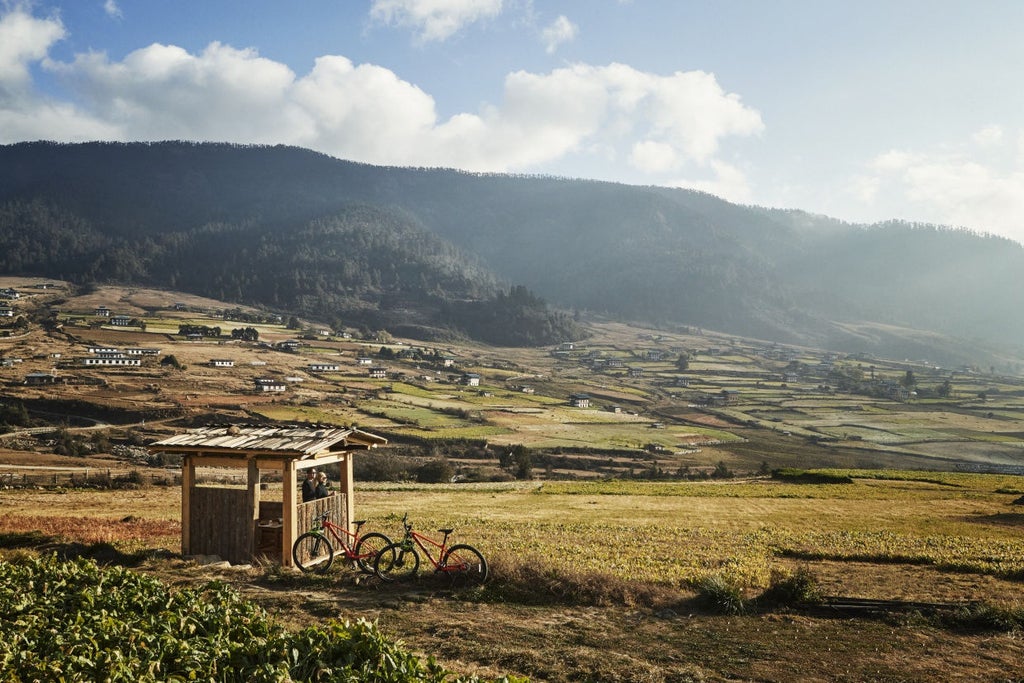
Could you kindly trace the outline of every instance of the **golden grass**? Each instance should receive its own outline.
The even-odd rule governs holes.
[[[929,566],[938,570],[1015,579],[1024,578],[1024,546],[1019,542],[1024,516],[1008,505],[1016,496],[1000,492],[1009,478],[978,475],[882,472],[891,479],[859,479],[848,485],[787,484],[768,481],[729,482],[588,482],[457,485],[361,484],[356,488],[357,515],[369,519],[369,528],[398,536],[401,516],[406,512],[419,531],[436,537],[436,529],[454,527],[453,541],[473,544],[489,556],[509,558],[539,556],[565,570],[674,587],[689,586],[709,575],[720,575],[749,588],[767,587],[772,571],[790,559]],[[180,492],[174,487],[147,487],[134,491],[5,491],[0,498],[6,513],[0,520],[0,532],[39,530],[77,540],[176,548],[175,526],[180,518]]]

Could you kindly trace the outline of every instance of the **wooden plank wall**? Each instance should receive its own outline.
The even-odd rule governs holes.
[[[195,486],[192,490],[190,526],[190,549],[192,554],[216,555],[233,564],[243,564],[251,562],[253,550],[253,523],[246,516],[247,491],[243,489],[227,489]]]
[[[341,493],[336,493],[327,497],[297,504],[297,534],[303,533],[312,527],[314,519],[325,511],[330,510],[330,521],[346,528],[349,520],[345,519],[346,501],[345,495]]]
[[[325,511],[330,511],[329,519],[333,522],[346,528],[347,522],[344,518],[344,511],[346,510],[344,494],[338,493],[324,498],[297,504],[298,530],[299,535],[309,530],[313,525],[314,519]],[[343,560],[343,550],[337,542],[331,535],[327,534],[336,553],[335,561]],[[301,560],[306,561],[313,558],[306,557]]]
[[[198,555],[216,555],[233,564],[249,564],[261,549],[265,555],[266,548],[257,548],[262,537],[256,523],[246,518],[246,490],[206,487],[194,487],[192,491],[190,527],[191,553]],[[297,505],[298,529],[300,534],[312,528],[315,517],[329,509],[331,521],[346,528],[349,520],[345,519],[346,499],[345,494],[337,493],[325,498]],[[261,519],[265,514],[274,520],[280,516],[280,503],[261,502]],[[332,540],[336,552],[341,552],[341,548]]]

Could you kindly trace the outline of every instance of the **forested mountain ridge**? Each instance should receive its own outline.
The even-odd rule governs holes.
[[[1015,281],[1024,268],[1024,249],[1012,241],[938,227],[893,223],[863,227],[801,212],[738,206],[698,192],[580,180],[466,173],[448,170],[377,167],[343,161],[303,149],[169,142],[118,144],[25,143],[0,147],[0,271],[91,281],[139,282],[320,316],[382,325],[461,330],[492,342],[539,343],[579,333],[568,316],[553,314],[533,293],[560,307],[657,324],[688,324],[783,341],[876,352],[892,341],[853,330],[852,324],[896,325],[1012,345],[1024,332],[1024,293]],[[498,315],[481,313],[480,300],[517,308]],[[504,331],[493,327],[526,312],[530,314]],[[515,327],[537,326],[515,340]]]

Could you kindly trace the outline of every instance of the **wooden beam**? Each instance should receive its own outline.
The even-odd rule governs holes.
[[[352,524],[354,517],[354,491],[353,454],[347,452],[341,464],[340,486],[341,490],[344,494],[345,508],[343,511],[347,527],[350,532],[353,532]]]
[[[283,520],[281,553],[282,565],[290,568],[293,564],[291,549],[297,534],[296,485],[296,463],[293,459],[283,463]]]
[[[318,467],[343,461],[349,455],[345,452],[322,455],[312,458],[301,459],[278,457],[268,457],[263,454],[249,454],[241,453],[236,456],[220,454],[187,454],[183,457],[192,458],[196,466],[201,467],[233,468],[237,469],[247,468],[250,461],[255,459],[260,469],[268,471],[281,471],[282,465],[290,459],[295,462],[297,470],[303,470],[314,467]]]
[[[248,539],[249,553],[254,555],[256,547],[257,523],[259,519],[260,499],[260,470],[256,460],[252,458],[249,462],[247,474],[247,502],[248,514],[246,515],[248,523],[248,531],[247,535]]]
[[[181,525],[182,529],[181,533],[182,537],[181,551],[183,555],[187,555],[191,554],[191,541],[190,534],[191,512],[191,496],[195,478],[195,469],[192,456],[187,456],[183,459],[182,468]]]

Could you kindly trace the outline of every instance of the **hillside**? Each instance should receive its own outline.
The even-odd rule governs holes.
[[[1023,293],[1013,279],[1024,267],[1024,249],[1012,241],[939,227],[892,223],[871,226],[853,225],[806,213],[737,206],[698,192],[567,179],[468,174],[454,171],[375,167],[338,160],[302,149],[171,142],[154,144],[80,144],[26,143],[0,147],[0,272],[60,277],[79,282],[122,282],[168,287],[247,304],[431,337],[462,333],[497,343],[547,343],[581,334],[570,318],[547,310],[544,300],[565,309],[664,326],[691,325],[784,342],[930,359],[939,363],[992,362],[1024,333]],[[522,296],[497,296],[516,284]]]

